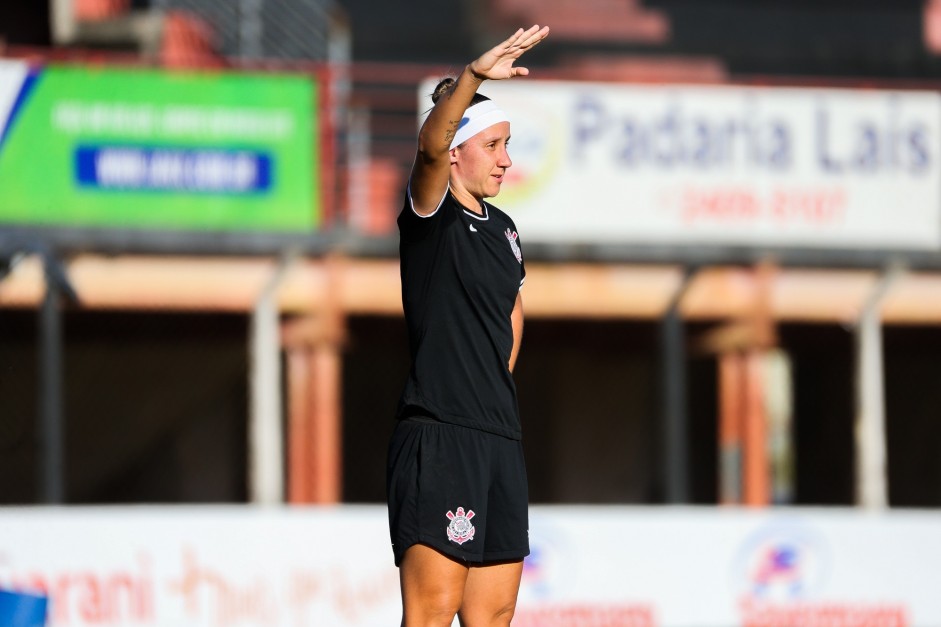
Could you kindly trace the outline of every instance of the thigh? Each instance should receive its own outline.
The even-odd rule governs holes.
[[[515,611],[523,567],[523,560],[505,561],[472,566],[469,571],[464,588],[463,599],[459,613],[462,626],[467,627],[509,625]]]
[[[417,543],[406,550],[400,565],[400,580],[403,608],[403,625],[407,627],[414,625],[433,625],[450,626],[463,601],[465,588],[468,577],[468,567],[430,547]]]

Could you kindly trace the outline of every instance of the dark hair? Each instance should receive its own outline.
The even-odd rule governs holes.
[[[446,77],[439,82],[431,95],[432,101],[436,104],[442,95],[452,88],[456,81],[456,79],[452,77]],[[471,106],[490,99],[486,96],[476,92],[471,101]]]

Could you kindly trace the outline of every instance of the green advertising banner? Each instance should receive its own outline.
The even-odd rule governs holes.
[[[320,226],[316,89],[310,77],[219,73],[172,73],[155,70],[48,66],[36,71],[19,62],[0,61],[0,223],[28,226],[91,227],[138,229],[308,232]]]

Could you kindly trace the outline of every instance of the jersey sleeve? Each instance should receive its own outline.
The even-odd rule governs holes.
[[[409,185],[407,185],[402,210],[399,215],[397,222],[401,236],[405,239],[412,240],[419,240],[427,236],[430,231],[434,229],[439,222],[442,214],[442,206],[449,191],[446,189],[434,212],[428,215],[421,215],[415,211]]]

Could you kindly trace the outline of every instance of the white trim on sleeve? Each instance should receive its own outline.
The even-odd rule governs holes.
[[[442,197],[434,211],[428,214],[422,214],[418,212],[415,209],[410,189],[410,180],[407,186],[407,194],[410,208],[414,214],[420,218],[430,218],[436,214],[443,204],[449,190],[449,188],[446,188]]]

